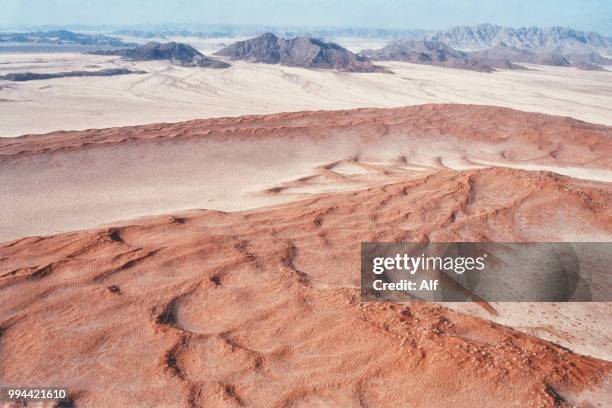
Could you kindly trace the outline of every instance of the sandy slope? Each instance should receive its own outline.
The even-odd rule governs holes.
[[[0,54],[0,74],[22,71],[47,72],[123,67],[146,70],[150,74],[100,78],[68,78],[18,83],[0,81],[0,137],[10,137],[30,133],[42,133],[59,130],[98,128],[249,114],[262,114],[291,111],[369,107],[393,107],[429,103],[468,103],[494,105],[572,117],[590,122],[611,125],[612,72],[581,71],[576,69],[533,66],[530,71],[506,71],[490,74],[401,63],[386,64],[395,74],[360,74],[319,71],[270,65],[235,62],[228,70],[218,70],[177,67],[164,62],[128,62],[112,57],[56,53],[52,54]]]
[[[593,206],[597,202],[610,203],[610,186],[505,168],[458,172],[445,170],[429,175],[354,192],[325,195],[264,210],[234,213],[199,211],[126,223],[120,227],[41,238],[27,238],[0,246],[0,321],[2,326],[0,372],[5,383],[55,383],[70,387],[77,404],[87,406],[145,405],[221,407],[228,406],[284,407],[288,406],[479,407],[554,407],[602,401],[610,395],[599,387],[612,368],[611,363],[576,354],[567,349],[498,325],[430,304],[359,304],[359,242],[371,240],[394,241],[408,240],[541,239],[548,222],[541,215],[553,206],[564,206],[575,218],[611,234],[608,208]],[[596,322],[610,317],[610,306],[589,311]]]
[[[53,134],[0,140],[0,177],[0,201],[4,239],[87,227],[157,212],[174,214],[122,222],[95,230],[21,239],[0,244],[0,373],[6,383],[55,383],[70,387],[77,405],[158,404],[169,406],[356,406],[469,407],[606,406],[609,396],[611,304],[530,305],[492,304],[493,309],[467,304],[457,307],[516,328],[520,331],[431,304],[359,304],[359,242],[364,241],[458,240],[525,241],[611,240],[612,128],[568,119],[487,106],[428,105],[408,108],[281,114]],[[526,333],[544,336],[570,349],[530,336]]]
[[[428,105],[385,110],[376,109],[336,112],[300,113],[196,121],[177,124],[108,129],[86,132],[60,132],[47,135],[0,140],[0,205],[1,239],[88,228],[119,220],[194,208],[228,211],[248,209],[289,201],[325,191],[353,190],[448,169],[460,170],[495,166],[551,171],[587,180],[612,182],[612,143],[610,128],[544,115],[528,114],[503,108],[450,105]],[[563,240],[607,240],[609,236],[582,224],[565,221],[562,214],[550,219],[550,231]]]

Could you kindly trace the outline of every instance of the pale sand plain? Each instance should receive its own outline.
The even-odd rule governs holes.
[[[163,62],[131,62],[117,58],[71,53],[46,54],[0,54],[0,75],[12,72],[54,72],[80,69],[93,70],[114,67],[125,67],[147,71],[147,74],[109,77],[67,78],[22,82],[0,81],[0,138],[33,133],[44,133],[57,130],[76,130],[166,122],[175,122],[194,119],[310,110],[333,110],[363,107],[393,107],[431,103],[460,103],[493,105],[571,117],[592,123],[611,124],[612,72],[581,71],[576,69],[534,66],[522,71],[501,71],[489,74],[402,63],[384,63],[394,74],[371,73],[361,74],[311,70],[273,65],[233,62],[231,68],[222,70],[182,67]]]

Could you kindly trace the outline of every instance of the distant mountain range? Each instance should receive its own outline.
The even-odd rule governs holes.
[[[87,34],[79,33],[63,30],[55,30],[53,31],[42,31],[22,33],[0,33],[0,42],[30,43],[41,44],[55,44],[59,45],[68,44],[74,44],[88,46],[121,47],[127,47],[138,45],[134,43],[126,43],[119,39],[99,34]]]
[[[378,50],[365,50],[361,54],[378,61],[400,61],[420,64],[440,66],[451,68],[467,69],[482,72],[493,72],[495,68],[512,69],[520,69],[521,67],[514,64],[508,59],[503,57],[495,58],[478,58],[466,52],[456,50],[439,41],[417,40],[404,40],[394,42]]]
[[[228,57],[234,60],[245,60],[253,62],[311,68],[333,69],[350,72],[385,72],[384,68],[374,65],[367,57],[357,55],[334,43],[326,42],[306,36],[287,39],[278,37],[272,33],[266,33],[251,39],[237,42],[218,51],[215,55]]]
[[[216,53],[232,59],[311,68],[333,69],[351,72],[382,72],[384,68],[375,65],[370,61],[399,61],[489,72],[499,69],[522,69],[521,64],[531,64],[572,67],[599,71],[612,64],[612,39],[593,32],[585,32],[563,27],[542,28],[538,27],[509,28],[491,24],[463,26],[438,31],[408,30],[394,30],[363,28],[271,27],[271,31],[248,40],[235,43]],[[204,56],[190,45],[172,42],[163,44],[156,42],[140,45],[107,35],[77,33],[65,30],[52,30],[21,33],[0,33],[0,44],[9,43],[72,45],[94,47],[98,54],[117,55],[136,60],[166,59],[185,66],[226,68],[228,63]],[[116,35],[132,36],[142,38],[186,37],[220,37],[245,34],[265,26],[234,26],[230,25],[196,26],[191,30],[165,27],[129,29],[115,31]],[[392,43],[378,50],[365,50],[357,55],[335,43],[323,39],[336,37],[351,37],[393,39]],[[198,27],[205,31],[195,31]]]
[[[306,61],[303,55],[299,57],[286,53],[281,57],[281,49],[290,49],[290,41],[304,43],[294,51],[299,53],[308,42],[322,49],[314,43],[329,44],[317,38],[351,37],[393,39],[392,43],[380,50],[365,50],[359,54],[376,61],[395,60],[488,72],[498,69],[521,69],[520,63],[559,66],[571,66],[583,69],[601,69],[606,65],[612,65],[612,61],[605,56],[612,55],[612,39],[593,32],[586,32],[564,27],[553,27],[549,28],[531,27],[510,28],[492,24],[482,24],[474,26],[462,26],[438,31],[408,30],[393,30],[361,28],[337,28],[279,27],[271,28],[267,36],[274,36],[277,40],[272,39],[275,49],[263,59],[256,51],[269,51],[259,35],[258,45],[247,51],[234,44],[234,48],[222,50],[223,55],[236,59],[245,59],[262,62],[268,58],[285,65],[312,67],[333,67],[337,69],[351,70],[356,69],[325,61]],[[204,36],[222,37],[224,32],[231,33],[239,31],[244,35],[246,27],[214,27],[219,31],[207,32]],[[197,32],[175,32],[167,34],[197,36]],[[373,68],[364,66],[357,69],[369,71]],[[295,40],[298,38],[311,38],[308,40]],[[151,35],[147,32],[140,35]]]
[[[228,63],[207,57],[188,44],[172,42],[167,43],[149,42],[147,44],[131,48],[108,51],[98,51],[93,53],[99,55],[115,55],[134,60],[167,60],[183,66],[191,66],[217,68],[226,68],[230,66]]]
[[[546,48],[554,48],[558,47],[597,50],[612,55],[612,38],[593,32],[587,32],[565,27],[522,27],[514,28],[491,24],[483,24],[472,26],[459,26],[443,30],[380,29],[374,28],[313,27],[285,26],[235,25],[191,25],[138,26],[115,31],[116,34],[145,38],[153,38],[160,35],[171,36],[222,37],[257,35],[264,32],[269,32],[281,37],[290,38],[300,36],[307,36],[317,38],[334,38],[341,37],[374,38],[397,40],[427,40],[440,41],[455,49],[466,51],[472,51],[492,48],[502,44],[521,49]]]
[[[554,49],[560,47],[567,50],[582,51],[600,50],[612,53],[612,39],[593,32],[585,32],[563,27],[553,27],[549,28],[531,27],[512,28],[489,24],[482,24],[474,26],[460,26],[445,30],[432,32],[425,34],[424,39],[440,41],[455,49],[468,50],[482,50],[504,45],[521,49]]]
[[[516,63],[526,63],[557,66],[571,66],[570,62],[562,55],[553,51],[544,51],[536,52],[524,49],[521,49],[503,44],[485,50],[470,52],[469,54],[474,58],[484,60],[499,60],[504,59],[512,61]]]
[[[428,31],[420,30],[413,30],[366,28],[326,27],[275,26],[251,25],[188,25],[183,26],[165,25],[154,27],[133,27],[112,31],[113,35],[141,38],[162,38],[182,36],[186,37],[215,38],[241,36],[239,37],[258,35],[262,33],[271,33],[280,37],[290,38],[304,36],[319,38],[349,37],[362,38],[401,39],[421,39]]]
[[[164,39],[172,37],[184,37],[207,38],[219,38],[230,37],[234,35],[228,32],[220,31],[218,32],[214,31],[202,32],[186,30],[168,30],[154,31],[131,29],[116,30],[111,34],[114,35],[147,39],[151,39],[155,38],[160,39]]]
[[[396,41],[379,50],[365,50],[360,53],[375,60],[404,61],[414,63],[475,70],[485,72],[492,72],[495,68],[512,69],[521,69],[520,63],[570,67],[592,70],[601,70],[603,65],[612,65],[612,59],[604,57],[599,53],[612,54],[612,39],[593,33],[587,33],[567,28],[557,27],[546,29],[536,27],[524,28],[509,28],[488,24],[469,27],[457,27],[447,30],[427,33],[424,40],[414,40]]]
[[[143,24],[123,27],[99,26],[72,26],[72,28],[59,29],[49,26],[37,31],[31,29],[29,33],[16,33],[0,34],[0,39],[7,35],[25,36],[35,38],[64,37],[63,41],[75,41],[69,38],[72,31],[103,32],[118,36],[127,36],[143,38],[159,38],[175,36],[217,38],[215,37],[254,36],[266,32],[272,33],[280,37],[290,38],[300,36],[319,38],[352,37],[363,38],[375,38],[397,40],[435,40],[443,42],[453,48],[463,50],[479,50],[491,48],[501,44],[519,48],[554,48],[558,46],[582,48],[584,46],[601,51],[612,49],[612,38],[593,32],[587,32],[565,27],[522,27],[514,28],[491,24],[483,24],[472,26],[460,26],[442,30],[389,29],[375,28],[345,27],[285,26],[218,24]],[[78,34],[83,36],[104,37],[96,35]]]
[[[529,50],[508,46],[504,44],[488,49],[477,51],[459,51],[438,40],[405,40],[403,41],[396,41],[378,50],[364,50],[360,54],[366,56],[375,61],[400,61],[413,63],[471,70],[483,72],[492,72],[496,69],[525,69],[520,63],[567,67],[571,66],[588,70],[602,70],[601,65],[612,65],[612,60],[603,57],[595,52],[581,53],[577,51],[563,52],[562,46],[551,50],[544,48]]]

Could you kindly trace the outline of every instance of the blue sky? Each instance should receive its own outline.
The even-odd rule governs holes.
[[[562,25],[584,30],[594,30],[612,36],[612,0],[405,0],[198,0],[0,0],[0,29],[24,25],[100,25],[104,24],[117,25],[179,23],[212,23],[333,26],[351,26],[412,29],[433,29],[487,22],[510,26],[521,26],[536,25],[543,26]]]

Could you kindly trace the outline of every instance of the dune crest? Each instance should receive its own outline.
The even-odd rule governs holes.
[[[4,227],[0,232],[0,241],[26,236],[90,228],[131,218],[201,208],[225,211],[247,210],[309,197],[320,193],[362,189],[440,171],[502,167],[551,172],[586,180],[608,182],[612,180],[612,132],[609,127],[584,123],[576,120],[495,107],[464,105],[425,105],[405,108],[307,112],[200,120],[180,123],[91,130],[82,132],[62,132],[0,140],[0,171],[6,182],[0,185],[0,204],[4,210],[0,215]],[[561,236],[572,241],[572,236]]]

